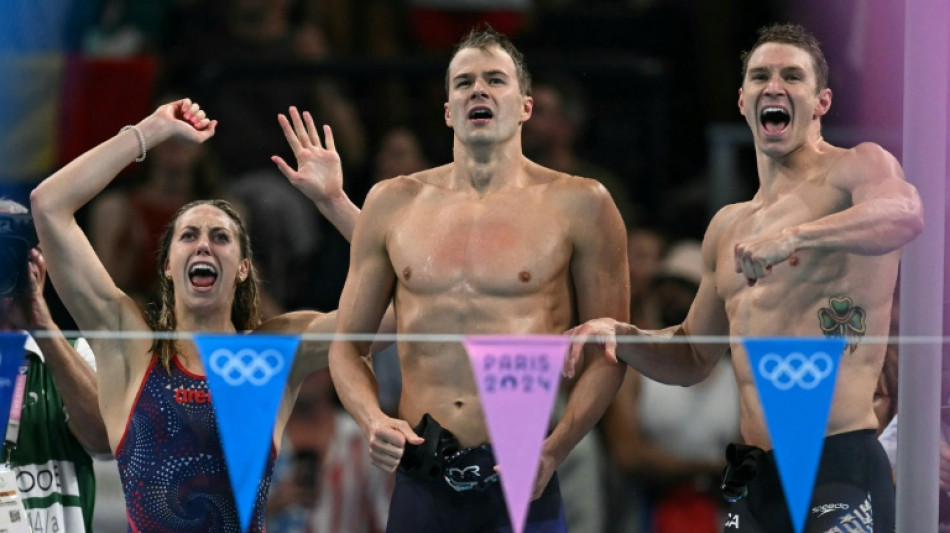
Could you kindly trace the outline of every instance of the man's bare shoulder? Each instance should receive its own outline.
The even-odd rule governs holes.
[[[528,167],[533,183],[546,185],[551,194],[570,205],[581,209],[601,205],[608,200],[613,205],[613,200],[607,190],[599,181],[589,178],[568,174],[535,164],[534,168]]]
[[[707,234],[711,231],[719,231],[732,226],[735,222],[748,214],[753,208],[753,201],[746,201],[726,205],[722,207],[715,213],[710,222],[707,230]]]
[[[877,143],[871,142],[863,142],[845,151],[857,158],[869,160],[873,162],[880,162],[884,161],[895,160],[893,155]]]
[[[403,175],[381,181],[374,185],[367,196],[366,207],[370,208],[377,204],[383,204],[387,206],[401,205],[405,202],[410,201],[417,196],[428,187],[442,185],[449,170],[449,165],[445,165],[408,175]]]
[[[539,177],[543,177],[544,189],[544,196],[550,204],[551,212],[557,212],[564,220],[569,222],[570,231],[576,242],[602,241],[608,234],[622,240],[624,233],[624,223],[615,203],[607,189],[597,180],[559,172],[540,166]]]
[[[707,228],[703,241],[703,249],[717,249],[722,238],[733,227],[737,221],[741,220],[750,214],[754,208],[753,201],[738,202],[721,207],[712,218]]]
[[[443,165],[424,170],[405,176],[401,176],[404,180],[415,183],[419,187],[433,186],[434,187],[446,187],[454,166],[453,163]]]
[[[370,195],[383,196],[389,201],[414,197],[429,187],[445,187],[453,165],[449,164],[433,168],[380,181],[370,191]]]
[[[868,181],[876,182],[880,180],[895,179],[904,179],[904,175],[899,163],[893,155],[877,143],[865,142],[848,149],[839,148],[840,153],[835,154],[834,161],[829,169],[828,178],[830,184],[845,189],[851,189]]]

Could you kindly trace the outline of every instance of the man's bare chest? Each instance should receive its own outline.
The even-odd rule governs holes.
[[[734,298],[747,304],[757,303],[765,307],[777,306],[797,288],[830,282],[843,273],[848,263],[847,254],[828,250],[805,248],[795,248],[790,257],[770,265],[769,275],[750,284],[743,274],[736,271],[736,247],[740,244],[757,243],[761,254],[783,248],[790,241],[794,228],[811,223],[845,208],[841,198],[830,194],[817,194],[813,188],[810,194],[791,194],[768,206],[758,206],[753,203],[735,217],[718,243],[716,270],[717,287],[722,298],[728,302]]]
[[[567,224],[553,212],[529,206],[518,209],[510,203],[472,207],[447,204],[443,207],[431,206],[416,209],[402,217],[389,230],[387,248],[395,273],[402,284],[411,290],[440,292],[457,289],[486,294],[503,294],[530,293],[566,275],[569,265],[572,247]]]

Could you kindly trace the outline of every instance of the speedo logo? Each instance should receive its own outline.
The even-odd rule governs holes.
[[[845,503],[831,503],[829,504],[823,504],[812,508],[811,512],[819,517],[823,516],[831,512],[839,510],[847,510],[851,507]]]
[[[191,404],[193,403],[200,404],[210,403],[210,395],[208,391],[202,390],[187,389],[180,387],[175,390],[174,398],[177,403],[182,404],[188,403]]]

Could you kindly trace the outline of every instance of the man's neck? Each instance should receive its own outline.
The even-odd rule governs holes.
[[[458,188],[472,188],[481,195],[491,190],[501,188],[516,182],[519,177],[524,159],[521,150],[520,143],[512,143],[503,146],[495,145],[484,148],[480,147],[464,146],[457,143],[454,152],[455,174]]]
[[[819,132],[809,132],[808,138],[805,142],[788,153],[777,157],[768,155],[757,149],[757,169],[760,181],[760,190],[766,199],[781,196],[788,188],[797,186],[801,181],[809,176],[808,169],[814,166],[820,155],[821,148],[825,143]]]

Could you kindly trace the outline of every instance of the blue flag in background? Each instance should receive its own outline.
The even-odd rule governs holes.
[[[204,366],[228,470],[243,531],[247,531],[271,446],[276,415],[300,338],[295,336],[249,335],[202,335],[193,336]]]
[[[822,338],[776,338],[746,339],[744,343],[755,380],[770,436],[779,473],[792,521],[798,533],[802,531],[810,502],[822,449],[830,405],[835,386],[838,366],[846,341],[839,337]]]
[[[27,335],[22,332],[0,332],[0,427],[5,431],[7,427],[16,379],[24,357],[24,352]],[[23,400],[21,390],[19,402]]]

